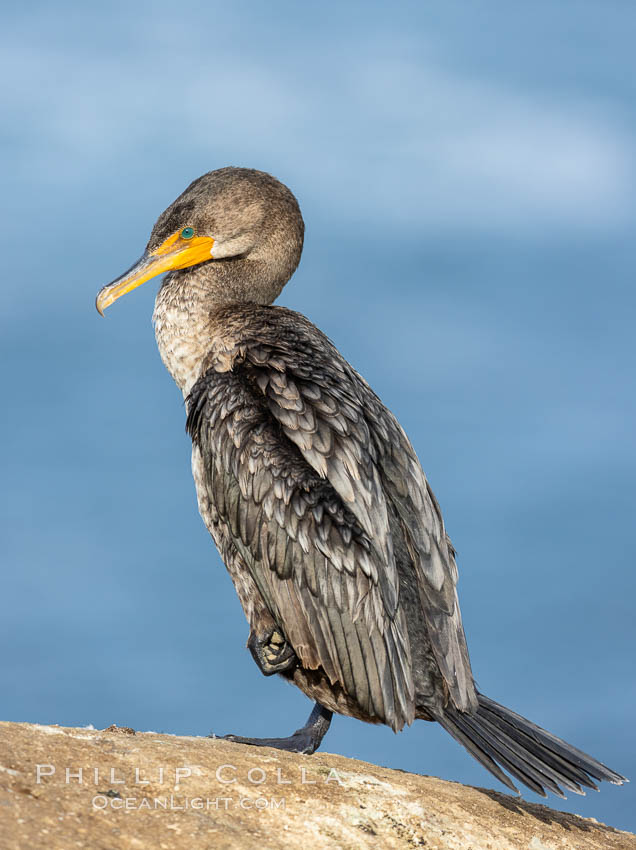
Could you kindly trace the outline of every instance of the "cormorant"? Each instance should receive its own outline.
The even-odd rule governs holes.
[[[234,741],[312,754],[320,744],[335,712],[400,730],[415,719],[437,721],[507,787],[517,790],[505,771],[539,794],[596,788],[595,779],[621,784],[623,776],[479,692],[475,687],[458,603],[455,555],[439,507],[408,438],[394,416],[324,334],[301,314],[272,304],[297,267],[303,246],[304,224],[296,198],[286,186],[262,171],[228,166],[196,179],[158,218],[141,260],[97,294],[99,313],[124,294],[162,272],[168,272],[157,295],[153,317],[160,356],[185,397],[199,511],[232,578],[250,628],[248,647],[264,675],[281,674],[316,702],[307,724],[286,739],[260,739],[226,736]]]

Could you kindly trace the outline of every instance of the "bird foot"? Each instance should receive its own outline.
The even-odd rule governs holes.
[[[318,745],[311,735],[300,735],[296,733],[286,738],[253,738],[229,734],[220,737],[224,740],[253,746],[264,747],[270,747],[294,753],[312,754],[318,747]]]
[[[270,676],[276,673],[281,673],[291,669],[298,664],[298,659],[293,649],[279,630],[274,628],[264,636],[259,637],[254,631],[250,633],[247,645],[255,661],[265,676]]]
[[[287,738],[251,738],[231,734],[220,736],[223,740],[254,746],[270,747],[296,753],[311,754],[317,750],[329,727],[333,714],[317,702],[306,724]]]

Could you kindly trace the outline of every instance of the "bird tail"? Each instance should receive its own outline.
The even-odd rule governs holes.
[[[462,713],[449,704],[435,719],[488,770],[513,791],[520,793],[504,770],[535,792],[545,797],[548,790],[561,797],[565,797],[563,789],[585,795],[584,787],[599,790],[594,780],[605,780],[618,785],[628,780],[595,759],[548,732],[520,715],[478,693],[478,710],[472,715]]]

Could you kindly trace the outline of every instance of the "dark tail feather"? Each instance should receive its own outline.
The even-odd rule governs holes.
[[[436,718],[443,728],[468,750],[481,764],[508,787],[518,793],[518,789],[503,771],[506,771],[532,790],[545,797],[547,790],[565,798],[562,788],[580,794],[586,793],[581,787],[599,789],[593,780],[604,780],[619,785],[628,780],[591,757],[509,709],[478,693],[479,708],[474,715],[464,714],[450,705]]]

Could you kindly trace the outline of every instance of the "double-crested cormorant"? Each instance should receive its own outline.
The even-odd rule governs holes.
[[[303,246],[304,224],[297,201],[289,189],[267,173],[243,168],[223,168],[200,177],[158,218],[143,256],[130,270],[100,291],[96,303],[100,313],[118,298],[161,272],[168,272],[155,300],[154,321],[160,356],[186,399],[187,430],[193,440],[192,465],[200,513],[231,575],[250,627],[248,647],[264,675],[279,673],[317,702],[306,725],[286,739],[260,739],[226,736],[236,741],[309,753],[318,747],[335,712],[400,730],[416,718],[438,722],[503,783],[517,791],[504,770],[538,793],[596,787],[594,780],[625,781],[618,773],[478,692],[474,684],[456,592],[457,566],[439,507],[408,438],[392,414],[322,332],[299,313],[272,304],[297,267]]]

